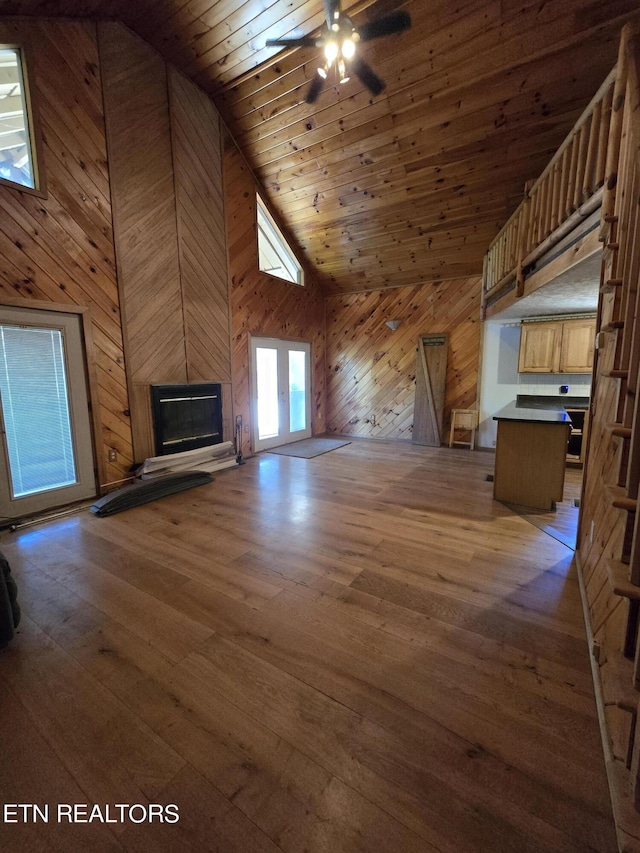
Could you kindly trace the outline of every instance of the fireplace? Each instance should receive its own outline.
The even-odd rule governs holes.
[[[223,439],[221,385],[217,383],[189,383],[191,384],[157,385],[151,386],[156,455],[161,456],[191,450],[221,443]]]

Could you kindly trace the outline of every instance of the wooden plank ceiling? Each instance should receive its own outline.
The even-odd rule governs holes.
[[[306,104],[303,97],[320,61],[317,48],[280,51],[264,47],[265,39],[318,33],[325,17],[321,0],[114,0],[6,0],[1,13],[120,19],[211,95],[280,218],[312,262],[328,292],[361,291],[480,274],[485,249],[522,196],[524,183],[539,173],[615,62],[620,27],[638,11],[638,0],[548,0],[428,0],[343,2],[356,26],[402,7],[411,14],[413,25],[408,32],[360,45],[359,51],[387,85],[381,96],[374,97],[354,78],[345,84],[327,85],[315,105]]]

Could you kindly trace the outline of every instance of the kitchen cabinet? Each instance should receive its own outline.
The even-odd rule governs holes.
[[[593,356],[595,333],[595,319],[579,319],[575,320],[522,323],[521,332],[518,372],[523,373],[591,373],[593,364]]]
[[[558,372],[562,327],[562,323],[532,323],[522,325],[520,342],[519,365],[518,369],[520,373],[549,373]]]
[[[595,320],[578,320],[563,323],[560,354],[560,372],[569,373],[592,373],[595,342]]]

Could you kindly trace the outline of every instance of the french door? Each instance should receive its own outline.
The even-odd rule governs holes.
[[[251,338],[252,373],[252,393],[254,450],[259,451],[289,443],[311,436],[310,373],[310,344],[266,338]]]
[[[16,518],[94,496],[96,487],[81,321],[78,315],[53,311],[0,306],[0,517]]]

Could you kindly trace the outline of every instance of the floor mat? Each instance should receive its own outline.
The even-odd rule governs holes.
[[[343,446],[350,444],[350,441],[337,439],[321,438],[309,438],[269,450],[268,452],[274,454],[306,458],[312,458],[336,449]]]

